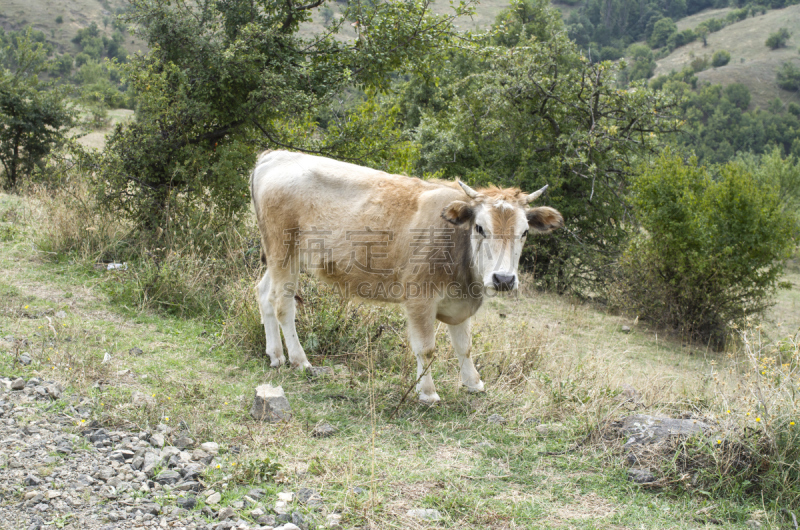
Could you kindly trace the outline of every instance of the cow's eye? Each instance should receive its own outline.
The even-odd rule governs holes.
[[[528,230],[525,230],[522,235],[521,238],[521,239],[525,239],[528,234]]]
[[[482,226],[476,224],[475,226],[477,233],[484,237],[486,237],[484,230]]]

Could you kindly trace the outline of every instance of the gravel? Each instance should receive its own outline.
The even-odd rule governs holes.
[[[198,497],[220,503],[222,495],[217,491],[208,499],[199,492],[206,490],[202,473],[207,465],[215,465],[214,456],[220,451],[217,443],[205,441],[197,447],[187,433],[172,433],[168,426],[160,425],[152,432],[128,432],[90,422],[92,402],[73,395],[62,395],[62,386],[54,381],[4,377],[0,374],[0,529],[47,530],[61,528],[92,530],[173,528],[191,530],[269,530],[277,523],[272,506],[277,501],[258,488],[251,489],[247,499],[215,504],[213,512],[201,512],[197,507]],[[274,529],[308,528],[315,516],[293,511],[287,506],[285,524]],[[304,490],[302,498],[310,509],[322,506],[322,498],[314,490]],[[243,521],[242,516],[253,512],[258,516],[258,522]]]

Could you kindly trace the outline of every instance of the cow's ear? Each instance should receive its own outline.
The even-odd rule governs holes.
[[[564,226],[563,217],[558,211],[552,208],[543,206],[534,208],[527,210],[526,214],[528,222],[530,228],[541,233],[548,233]]]
[[[474,209],[472,207],[469,203],[461,201],[454,201],[444,208],[441,214],[442,218],[454,225],[461,225],[465,223],[470,222],[474,219],[475,215]]]

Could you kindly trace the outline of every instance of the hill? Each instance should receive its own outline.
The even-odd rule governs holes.
[[[88,27],[93,21],[109,36],[112,31],[112,24],[118,12],[122,12],[129,3],[124,0],[66,0],[55,2],[51,0],[2,0],[2,12],[0,12],[0,27],[7,30],[18,30],[28,26],[45,33],[48,41],[56,45],[57,50],[61,53],[67,52],[74,53],[78,51],[77,46],[70,41],[79,30]],[[143,41],[135,36],[126,33],[125,48],[130,54],[146,48]],[[56,22],[59,16],[63,22]]]
[[[694,58],[706,56],[710,59],[715,51],[726,50],[731,54],[731,61],[725,66],[700,72],[696,76],[703,82],[727,85],[733,83],[741,83],[747,86],[752,95],[751,106],[765,107],[778,96],[784,103],[800,101],[800,95],[782,90],[776,85],[776,72],[786,60],[800,66],[800,56],[797,49],[800,38],[800,4],[782,9],[769,11],[762,15],[752,17],[730,25],[717,32],[708,35],[706,47],[700,40],[676,49],[668,56],[657,61],[656,76],[680,70],[689,65]],[[764,44],[770,34],[779,28],[787,28],[793,35],[787,47],[772,51]],[[690,29],[711,16],[712,12],[704,12],[682,20],[679,24],[679,29]],[[724,15],[724,10],[713,10],[717,19]]]

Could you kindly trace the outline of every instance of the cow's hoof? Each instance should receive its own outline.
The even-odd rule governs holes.
[[[293,368],[295,368],[305,370],[310,370],[312,367],[311,363],[307,360],[300,362],[296,362],[292,361],[291,363]]]
[[[419,403],[427,405],[434,405],[438,404],[441,400],[437,393],[435,392],[431,394],[419,393]]]
[[[466,386],[468,394],[469,393],[483,393],[485,392],[484,385],[483,381],[479,381],[477,385],[471,386]]]
[[[285,358],[282,354],[281,356],[276,358],[271,356],[270,355],[271,361],[270,366],[274,368],[278,368],[285,363]]]

